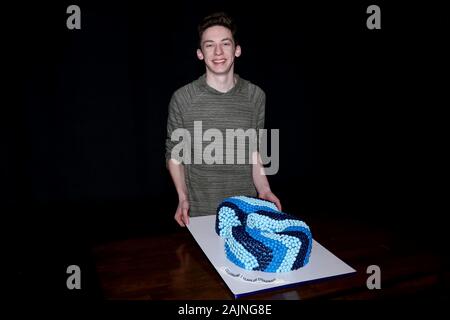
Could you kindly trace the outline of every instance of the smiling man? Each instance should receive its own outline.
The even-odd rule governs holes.
[[[172,133],[178,129],[184,129],[191,136],[202,134],[195,131],[194,123],[200,123],[203,130],[216,129],[225,134],[227,129],[258,130],[264,128],[265,106],[265,95],[262,89],[241,77],[234,72],[235,59],[241,55],[241,48],[236,40],[236,28],[231,18],[223,13],[215,13],[204,18],[198,27],[199,37],[198,59],[204,61],[206,72],[196,80],[175,91],[170,101],[167,125],[166,152],[166,164],[175,186],[179,201],[174,217],[181,227],[189,223],[189,216],[215,215],[217,207],[225,197],[240,195],[254,196],[274,202],[281,211],[280,200],[272,193],[258,152],[254,151],[248,158],[254,160],[243,163],[206,163],[201,158],[203,152],[201,142],[192,144],[193,162],[188,163],[180,156],[172,152],[179,141],[172,139]],[[239,154],[248,149],[246,143],[235,144],[234,141],[226,141],[224,146],[215,150],[231,150],[235,154]],[[187,145],[191,146],[190,141],[186,141]]]

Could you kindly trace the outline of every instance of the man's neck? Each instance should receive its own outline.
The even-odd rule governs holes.
[[[233,71],[223,75],[217,75],[210,73],[207,70],[206,75],[206,83],[211,87],[220,92],[221,92],[225,93],[229,91],[235,86],[236,82],[236,78]]]

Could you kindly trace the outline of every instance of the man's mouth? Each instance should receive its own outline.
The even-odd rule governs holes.
[[[221,64],[225,62],[227,60],[225,59],[220,59],[216,60],[213,60],[213,63],[217,64]]]

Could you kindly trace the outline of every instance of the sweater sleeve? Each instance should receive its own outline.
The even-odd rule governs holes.
[[[173,94],[170,101],[168,109],[167,129],[167,133],[165,145],[165,153],[166,167],[169,160],[173,158],[182,163],[182,158],[177,154],[172,155],[172,151],[175,146],[180,142],[176,140],[174,142],[172,139],[172,134],[176,129],[185,127],[183,125],[182,113],[178,101],[177,103],[176,94]]]
[[[258,150],[261,150],[261,142],[262,144],[260,129],[264,129],[265,121],[265,107],[266,99],[264,91],[262,89],[258,88],[257,90],[255,102],[255,127],[257,136],[257,140]]]
[[[260,90],[256,104],[256,112],[257,110],[256,119],[256,128],[257,130],[262,129],[264,128],[265,120],[265,109],[266,99],[264,91]]]

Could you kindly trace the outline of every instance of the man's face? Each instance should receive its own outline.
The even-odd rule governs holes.
[[[241,49],[240,46],[235,46],[231,31],[227,28],[222,26],[214,26],[205,30],[202,36],[201,43],[201,50],[197,49],[197,55],[200,60],[204,60],[208,70],[214,74],[227,74],[233,66],[235,57],[239,57],[241,53]]]

